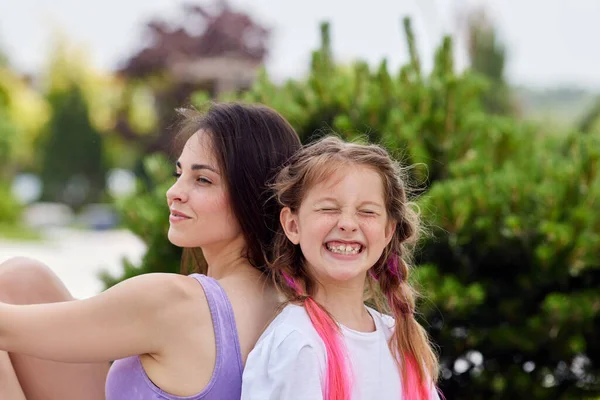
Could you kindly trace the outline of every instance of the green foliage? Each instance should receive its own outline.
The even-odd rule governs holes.
[[[581,119],[578,125],[578,128],[581,132],[586,133],[591,131],[595,129],[600,131],[600,97],[598,97],[594,103]]]
[[[437,307],[430,320],[433,325],[446,325],[435,333],[437,343],[442,344],[442,358],[450,369],[455,359],[468,358],[469,352],[476,351],[483,355],[483,368],[469,362],[469,372],[454,375],[448,385],[453,393],[461,393],[461,386],[471,394],[468,398],[522,398],[527,392],[531,398],[581,398],[586,391],[597,394],[599,348],[595,338],[600,318],[600,295],[597,288],[600,283],[600,214],[594,207],[600,193],[600,176],[598,169],[600,154],[600,138],[574,136],[561,143],[538,143],[526,157],[514,158],[492,172],[436,182],[421,201],[424,217],[436,226],[435,240],[425,245],[422,260],[437,266],[438,275],[421,283],[432,296]],[[475,285],[484,288],[485,299],[466,314],[454,308],[451,296],[443,298],[445,279],[458,280],[464,287],[453,295],[470,297],[469,287]],[[536,369],[528,373],[524,369],[533,362]],[[494,386],[490,382],[504,382]]]
[[[0,180],[0,225],[7,225],[14,226],[20,221],[18,221],[22,207],[14,198],[10,190],[9,186],[4,183]]]
[[[121,276],[115,277],[103,271],[100,277],[108,288],[123,280],[141,274],[155,272],[165,272],[178,273],[180,269],[181,249],[171,244],[167,238],[169,223],[168,219],[169,211],[166,200],[165,193],[172,183],[173,179],[171,175],[173,167],[163,156],[156,154],[148,157],[144,160],[145,174],[151,182],[150,187],[140,181],[136,193],[126,198],[119,200],[116,204],[125,226],[144,241],[148,249],[140,265],[134,265],[128,260],[124,260],[124,271]]]
[[[45,200],[66,203],[74,207],[99,200],[102,195],[105,185],[105,164],[102,137],[90,122],[87,103],[79,86],[73,83],[65,88],[51,92],[49,96],[49,103],[52,109],[52,116],[49,123],[47,136],[42,139],[43,163],[40,173],[43,184],[42,198]]]
[[[600,395],[600,343],[594,335],[600,328],[600,215],[597,206],[600,195],[600,139],[597,134],[549,136],[513,118],[492,113],[483,100],[490,81],[471,71],[456,75],[453,69],[451,39],[445,38],[439,47],[431,75],[423,76],[409,20],[404,21],[411,61],[396,73],[389,72],[385,59],[374,71],[361,61],[345,67],[333,61],[328,24],[322,25],[322,47],[313,53],[309,76],[304,80],[291,80],[278,87],[263,73],[249,92],[224,98],[260,102],[275,108],[291,122],[305,143],[333,129],[350,141],[364,136],[387,147],[406,164],[416,164],[412,178],[424,190],[418,201],[426,223],[433,233],[424,240],[412,279],[425,294],[421,303],[422,321],[440,348],[443,375],[439,383],[447,399],[578,399]],[[175,270],[177,252],[168,250],[165,236],[166,212],[163,189],[155,188],[149,195],[139,194],[134,201],[127,202],[124,210],[137,218],[125,222],[132,230],[145,232],[149,252],[142,268],[128,272]]]
[[[0,179],[10,180],[17,171],[29,169],[33,161],[34,148],[33,143],[38,136],[47,119],[47,105],[41,95],[34,90],[26,79],[7,67],[3,67],[0,62]]]
[[[0,226],[15,226],[18,222],[21,210],[21,206],[12,195],[8,182],[11,177],[11,164],[17,132],[16,127],[8,116],[7,108],[8,94],[0,85]]]
[[[396,74],[389,73],[385,59],[374,72],[364,62],[358,62],[349,67],[336,66],[332,61],[328,35],[328,25],[323,25],[323,40],[321,49],[313,54],[310,74],[306,82],[289,81],[282,87],[275,86],[264,73],[250,91],[242,95],[243,100],[268,104],[280,112],[294,125],[302,140],[306,142],[332,129],[350,140],[365,135],[372,141],[379,142],[396,151],[402,151],[407,163],[419,165],[416,178],[421,181],[426,177],[431,182],[456,174],[463,175],[483,168],[490,173],[515,153],[525,151],[520,142],[527,129],[513,126],[512,120],[488,115],[479,98],[486,85],[485,80],[468,72],[457,77],[453,72],[452,44],[449,38],[445,39],[437,52],[434,70],[426,80],[422,76],[408,19],[404,21],[412,61]]]
[[[6,179],[10,176],[11,162],[13,157],[15,138],[17,134],[17,129],[8,116],[6,104],[3,100],[2,92],[0,89],[0,179]]]

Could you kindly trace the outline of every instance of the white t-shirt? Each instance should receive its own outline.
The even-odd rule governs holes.
[[[313,326],[308,315],[302,306],[289,304],[273,321],[259,339],[255,347],[248,356],[243,375],[242,400],[323,400],[323,389],[326,367],[326,350],[322,340]],[[392,334],[394,325],[394,319],[367,307],[375,322],[376,331],[367,333],[357,331],[341,326],[348,352],[353,374],[353,400],[398,400],[402,398],[400,376],[396,363],[388,346],[388,341]],[[432,390],[432,399],[439,399],[436,392]]]

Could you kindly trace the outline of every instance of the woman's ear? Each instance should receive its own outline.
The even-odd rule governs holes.
[[[285,234],[290,241],[295,245],[299,244],[299,229],[297,215],[293,213],[289,207],[284,207],[280,213],[280,222]]]

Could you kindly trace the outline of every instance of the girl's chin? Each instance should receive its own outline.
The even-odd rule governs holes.
[[[338,265],[332,265],[325,268],[324,274],[327,280],[341,283],[344,282],[348,282],[358,280],[363,281],[366,277],[367,269],[356,266],[351,268],[344,266],[342,267]]]
[[[352,274],[333,274],[335,275],[330,275],[331,282],[332,281],[333,281],[341,283],[345,283],[353,281],[362,278],[364,279],[364,277],[360,275]]]

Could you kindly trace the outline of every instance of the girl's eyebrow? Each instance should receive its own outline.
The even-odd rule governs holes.
[[[383,207],[383,205],[378,202],[372,201],[366,201],[362,203],[361,202],[361,206],[369,205],[377,207]]]
[[[315,204],[329,201],[337,204],[337,200],[336,199],[332,197],[327,196],[325,197],[319,198],[314,201]],[[375,201],[366,201],[362,203],[361,202],[361,206],[370,205],[376,207],[381,208],[385,207],[380,203]]]
[[[315,203],[330,201],[331,202],[336,202],[338,201],[334,198],[332,197],[323,197],[315,200]]]

